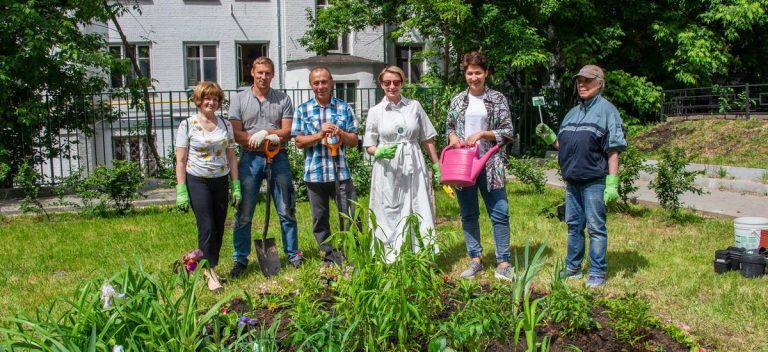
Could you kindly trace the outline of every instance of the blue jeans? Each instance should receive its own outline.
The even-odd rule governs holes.
[[[569,183],[566,188],[566,211],[565,218],[568,229],[568,247],[565,262],[567,268],[572,271],[580,270],[585,252],[585,239],[584,230],[586,226],[590,238],[589,251],[589,260],[590,264],[589,275],[605,277],[606,269],[607,236],[606,221],[606,208],[604,200],[605,178],[601,178],[578,185]]]
[[[262,181],[266,176],[266,157],[262,154],[247,151],[243,151],[238,166],[241,185],[242,199],[238,208],[235,213],[235,221],[233,235],[233,244],[234,248],[233,257],[236,262],[247,264],[249,255],[251,251],[251,228],[254,211]],[[300,255],[298,248],[297,225],[295,213],[295,192],[287,154],[281,151],[272,159],[272,196],[274,205],[280,221],[284,251],[289,261],[299,260]]]
[[[464,237],[468,253],[471,258],[481,257],[483,249],[480,241],[479,210],[477,195],[479,189],[492,224],[495,247],[495,255],[498,263],[507,262],[510,256],[510,234],[508,204],[505,188],[488,191],[486,173],[484,169],[479,176],[475,185],[470,187],[464,187],[456,191],[458,199],[462,221]]]

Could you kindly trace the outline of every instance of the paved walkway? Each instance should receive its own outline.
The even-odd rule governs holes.
[[[684,207],[691,208],[706,214],[731,218],[751,216],[768,217],[768,185],[763,184],[761,180],[754,179],[754,175],[742,177],[735,172],[736,176],[729,179],[722,179],[702,177],[697,179],[697,184],[705,189],[710,193],[700,196],[688,193],[680,196]],[[156,188],[142,192],[147,197],[134,201],[135,206],[141,206],[171,204],[175,203],[175,190],[171,188]],[[657,201],[654,192],[647,187],[650,180],[650,175],[641,175],[638,184],[637,201],[642,204],[657,206]],[[19,214],[19,200],[14,198],[9,200],[0,200],[0,213],[7,215]],[[52,212],[68,211],[72,208],[57,205],[58,198],[53,197],[41,199],[46,210]],[[563,183],[554,169],[547,171],[548,184],[552,186],[563,187]],[[68,198],[67,201],[75,201],[75,198]]]
[[[688,192],[679,197],[684,207],[693,209],[706,214],[731,218],[752,216],[761,217],[768,217],[768,196],[764,191],[761,196],[760,193],[739,192],[737,187],[730,187],[731,183],[738,185],[748,185],[747,189],[756,190],[763,189],[767,186],[755,180],[740,179],[728,180],[722,180],[703,177],[698,177],[696,183],[710,193],[699,196]],[[636,185],[640,188],[636,194],[638,203],[654,206],[659,206],[654,192],[648,188],[650,178],[642,174]],[[548,185],[561,187],[565,185],[554,170],[547,170]]]

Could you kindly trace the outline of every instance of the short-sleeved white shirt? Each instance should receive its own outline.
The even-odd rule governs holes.
[[[216,128],[212,131],[208,131],[201,126],[197,119],[196,114],[181,122],[177,131],[175,147],[189,148],[188,155],[188,159],[186,167],[186,172],[194,176],[205,178],[214,178],[224,176],[230,173],[228,160],[226,154],[226,149],[236,147],[231,124],[227,121],[221,118],[217,118],[218,122]]]

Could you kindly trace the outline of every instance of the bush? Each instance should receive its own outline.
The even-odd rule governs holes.
[[[681,205],[679,197],[686,192],[691,192],[698,195],[704,194],[704,191],[699,187],[695,186],[694,182],[696,176],[704,173],[704,171],[689,171],[685,169],[687,165],[692,159],[682,148],[676,147],[672,149],[666,149],[662,151],[662,157],[656,166],[651,168],[656,175],[655,179],[650,182],[649,188],[653,189],[662,208],[670,212],[673,217],[678,216]]]
[[[365,156],[365,152],[357,148],[348,148],[346,156],[348,166],[350,170],[351,176],[356,192],[359,197],[363,197],[368,195],[370,191],[371,185],[372,166],[370,161],[367,160]]]
[[[516,179],[525,184],[533,186],[536,193],[541,193],[544,191],[546,183],[546,178],[543,166],[539,165],[534,159],[528,158],[519,159],[509,158],[509,167],[510,173],[516,177]]]
[[[636,192],[638,188],[635,184],[636,180],[640,177],[640,173],[644,171],[648,172],[652,171],[650,167],[644,165],[645,159],[636,147],[631,146],[621,153],[620,158],[619,177],[620,181],[618,187],[619,198],[624,205],[627,205],[632,194]]]
[[[23,162],[20,167],[17,174],[14,178],[14,182],[21,188],[24,194],[24,197],[19,205],[19,209],[24,213],[33,212],[38,213],[43,212],[48,218],[48,215],[39,199],[39,195],[41,190],[42,176],[32,167],[27,162]]]
[[[83,176],[84,171],[80,170],[72,175],[63,179],[62,186],[58,188],[57,192],[61,198],[65,192],[73,192],[82,200],[82,205],[74,204],[69,205],[97,212],[102,212],[113,207],[118,213],[123,214],[131,208],[131,201],[140,197],[139,189],[143,183],[143,178],[140,166],[135,162],[119,160],[114,160],[112,168],[101,166],[96,167],[91,175]]]

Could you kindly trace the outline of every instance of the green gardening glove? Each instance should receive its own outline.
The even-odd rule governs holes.
[[[607,175],[606,178],[604,194],[604,199],[605,203],[611,203],[616,201],[619,197],[618,193],[618,189],[619,177],[616,175]]]
[[[177,197],[176,200],[176,204],[178,209],[183,212],[188,212],[190,204],[190,200],[187,185],[183,183],[176,185],[176,193]]]
[[[234,208],[237,208],[242,198],[241,187],[240,181],[238,180],[230,180],[230,193],[231,203]]]
[[[380,159],[392,159],[394,156],[396,152],[397,148],[397,144],[393,144],[389,145],[383,146],[377,148],[374,154],[375,159],[379,160]]]
[[[438,183],[440,182],[441,178],[441,174],[440,167],[438,163],[434,163],[432,164],[432,168],[434,175],[434,177]]]
[[[550,127],[543,123],[540,123],[540,124],[536,126],[536,134],[541,138],[549,145],[553,144],[556,140],[557,138],[556,134],[552,131]]]

